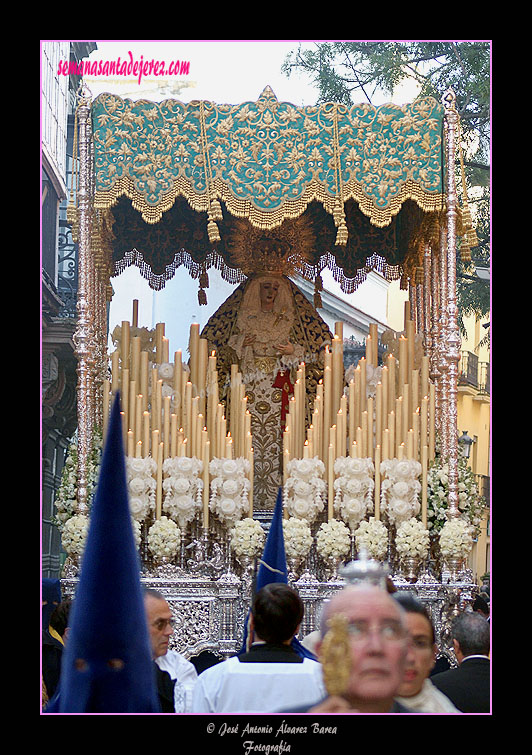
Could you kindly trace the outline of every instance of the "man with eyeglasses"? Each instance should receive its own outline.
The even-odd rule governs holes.
[[[334,713],[411,713],[409,709],[395,700],[403,677],[409,644],[404,611],[385,589],[374,585],[360,583],[349,586],[337,593],[324,607],[321,623],[321,637],[316,646],[317,655],[323,666],[325,682],[330,695],[310,707],[288,710],[283,712]]]
[[[158,694],[162,712],[189,712],[192,698],[193,689],[197,679],[197,673],[195,667],[180,654],[176,651],[169,649],[170,638],[174,630],[174,622],[169,604],[161,593],[151,588],[147,588],[144,592],[144,602],[151,645],[157,679]]]

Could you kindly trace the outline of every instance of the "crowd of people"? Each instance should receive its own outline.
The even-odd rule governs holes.
[[[364,583],[345,587],[324,604],[320,627],[312,643],[315,659],[299,653],[291,643],[300,630],[304,608],[297,591],[285,583],[270,583],[255,593],[250,612],[248,648],[224,661],[211,654],[207,660],[187,659],[169,647],[175,624],[170,605],[163,594],[153,589],[145,589],[143,596],[159,705],[162,713],[382,713],[490,713],[490,622],[477,603],[458,615],[452,624],[451,635],[457,666],[440,672],[435,667],[438,651],[434,627],[427,608],[409,590],[394,592]],[[71,599],[57,600],[46,611],[47,623],[43,633],[43,675],[44,711],[50,700],[57,700],[61,653],[68,640],[68,620],[72,603]],[[344,626],[346,637],[333,633],[332,626]]]

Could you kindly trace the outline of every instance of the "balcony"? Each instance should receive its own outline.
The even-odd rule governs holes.
[[[489,510],[490,504],[490,477],[485,475],[475,474],[474,476],[478,491],[479,495],[483,497],[486,503],[486,506]]]
[[[470,351],[462,351],[459,365],[458,378],[458,391],[464,393],[489,400],[490,390],[490,362],[479,362],[478,357]]]

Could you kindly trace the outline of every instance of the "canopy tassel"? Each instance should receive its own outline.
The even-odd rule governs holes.
[[[209,278],[205,264],[203,263],[201,272],[199,278],[199,282],[198,301],[200,306],[204,306],[207,305],[207,297],[205,289],[209,287]]]
[[[340,149],[338,129],[338,105],[335,103],[333,116],[334,132],[335,171],[336,191],[337,194],[333,214],[334,220],[337,227],[337,233],[335,243],[336,246],[346,246],[348,238],[348,232],[346,222],[345,211],[343,199],[343,188],[340,155]]]

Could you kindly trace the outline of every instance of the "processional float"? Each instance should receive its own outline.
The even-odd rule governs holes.
[[[412,590],[429,606],[444,650],[451,616],[472,600],[477,587],[464,562],[472,542],[470,528],[460,512],[457,387],[460,346],[456,298],[457,236],[464,259],[476,242],[465,194],[459,203],[460,125],[452,90],[441,101],[425,97],[403,107],[329,104],[300,107],[278,101],[268,86],[257,101],[225,106],[203,101],[132,102],[107,93],[93,100],[82,86],[76,116],[76,181],[68,217],[79,246],[78,316],[75,345],[78,362],[78,426],[75,447],[75,497],[60,512],[63,546],[69,555],[64,575],[65,590],[75,590],[83,529],[90,515],[95,447],[105,428],[111,399],[120,390],[133,524],[139,544],[145,582],[165,592],[181,626],[172,641],[188,657],[208,648],[222,655],[238,650],[252,589],[254,563],[260,555],[270,514],[254,496],[254,445],[244,377],[235,363],[222,384],[217,356],[195,324],[191,324],[188,357],[177,350],[171,357],[162,322],[153,331],[138,327],[137,303],[132,301],[132,317],[113,332],[115,349],[108,355],[106,307],[112,295],[111,278],[133,263],[157,290],[184,264],[199,283],[199,304],[205,304],[209,269],[217,268],[226,280],[241,285],[253,270],[254,258],[274,250],[289,259],[291,272],[315,283],[315,305],[320,306],[321,271],[329,267],[345,292],[353,291],[373,267],[408,290],[403,333],[388,332],[380,337],[385,354],[379,365],[377,330],[371,326],[363,359],[346,370],[341,322],[321,352],[322,373],[309,400],[304,360],[292,370],[292,387],[283,422],[281,460],[288,579],[300,592],[306,607],[301,636],[315,629],[323,601],[343,585],[341,564],[362,554],[388,564],[395,588]],[[445,465],[447,524],[439,534],[429,531],[430,472],[436,464]]]

